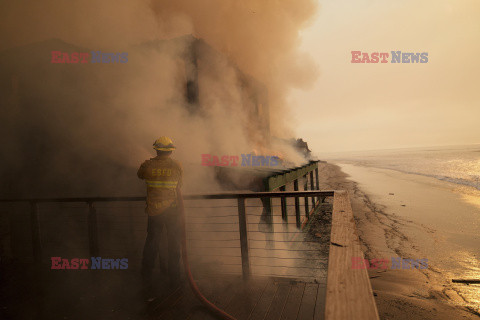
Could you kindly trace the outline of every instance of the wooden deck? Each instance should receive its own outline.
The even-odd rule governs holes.
[[[349,198],[347,193],[343,191],[335,191],[332,217],[331,242],[329,256],[327,283],[327,289],[325,318],[334,320],[353,319],[379,319],[378,313],[371,286],[370,280],[366,269],[352,269],[352,258],[357,257],[365,258],[364,257],[356,230],[353,214]]]
[[[32,271],[25,276],[17,276],[7,277],[0,288],[0,319],[117,319],[210,320],[218,320],[196,298],[188,286],[183,288],[183,294],[174,294],[156,303],[147,303],[141,292],[141,279],[137,272],[106,272],[78,271],[52,272],[44,269],[41,275]],[[251,277],[246,283],[240,275],[234,276],[219,275],[214,277],[200,278],[197,283],[202,293],[213,303],[240,320],[267,320],[271,319],[284,320],[304,320],[323,319],[326,285],[313,282],[301,282],[286,278]],[[159,282],[157,287],[161,289],[162,285]]]
[[[334,196],[327,281],[309,281],[303,282],[296,279],[263,277],[252,275],[247,282],[239,275],[221,275],[219,271],[214,277],[198,276],[197,283],[204,295],[212,302],[239,320],[274,319],[286,320],[351,319],[379,319],[368,275],[366,269],[352,269],[352,258],[363,256],[356,229],[348,194],[337,190]],[[47,266],[39,267],[29,264],[25,270],[15,270],[1,275],[3,284],[0,288],[0,319],[83,319],[87,318],[104,319],[169,319],[212,320],[216,318],[206,310],[194,296],[189,288],[185,288],[182,295],[174,296],[152,308],[152,304],[147,305],[141,293],[141,280],[138,270],[78,270],[64,271],[52,270]]]
[[[210,279],[205,279],[198,281],[199,286],[209,300],[239,320],[273,319],[280,320],[303,320],[324,319],[325,284],[300,282],[292,279],[255,277],[246,282],[239,278]],[[189,290],[185,290],[182,298],[166,302],[164,306],[160,306],[152,315],[151,319],[165,319],[214,320],[218,319],[209,312],[201,305]]]

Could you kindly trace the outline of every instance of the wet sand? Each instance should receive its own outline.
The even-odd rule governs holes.
[[[480,285],[460,285],[451,283],[451,278],[480,278],[478,253],[480,246],[478,234],[479,208],[470,196],[469,202],[464,193],[447,184],[433,179],[404,174],[389,170],[366,168],[341,164],[342,169],[338,166],[326,163],[320,166],[321,189],[349,190],[360,239],[367,259],[378,259],[396,257],[415,259],[428,259],[428,269],[421,270],[417,269],[406,270],[388,269],[369,270],[379,312],[381,319],[478,319],[480,315],[479,311]]]

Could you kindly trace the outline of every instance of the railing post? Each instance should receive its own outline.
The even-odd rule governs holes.
[[[301,224],[300,213],[300,204],[299,197],[295,197],[295,210],[296,222],[297,228],[300,228]],[[294,191],[299,191],[298,179],[295,179],[294,182]]]
[[[245,207],[245,198],[238,198],[238,212],[239,224],[240,240],[241,250],[242,268],[242,272],[244,280],[248,279],[250,275],[250,266],[248,248],[247,225]]]
[[[318,166],[318,162],[317,162],[315,170],[316,187],[316,190],[320,191],[319,184],[319,175]],[[324,197],[319,196],[317,197],[319,202],[323,202]]]
[[[313,171],[314,170],[310,171],[310,185],[311,189],[309,190],[315,190],[314,187]],[[312,208],[315,208],[315,197],[313,196],[311,197],[312,203]]]
[[[308,197],[306,196],[304,197],[305,211],[305,215],[308,220],[309,217],[309,212]],[[308,177],[306,173],[304,176],[305,181],[304,182],[304,191],[307,191],[308,189]]]
[[[285,197],[281,197],[281,208],[282,218],[284,221],[288,223],[288,217],[287,210],[286,199]],[[278,189],[280,189],[280,191],[286,191],[286,186],[282,186]]]
[[[38,214],[38,206],[37,202],[33,201],[31,201],[31,211],[30,215],[31,221],[31,227],[32,245],[34,261],[39,264],[41,263],[42,253],[39,225]]]
[[[98,242],[98,238],[97,217],[96,210],[93,204],[93,202],[88,202],[89,210],[88,219],[88,224],[89,244],[89,248],[90,256],[93,257],[97,257],[99,253]]]
[[[272,233],[274,230],[273,217],[272,202],[272,198],[268,197],[270,198],[261,198],[261,200],[263,207],[264,211],[261,213],[265,215],[264,217],[265,219],[264,221],[268,226],[268,227]],[[271,192],[272,190],[271,181],[270,177],[265,179],[264,180],[264,186],[266,191]]]

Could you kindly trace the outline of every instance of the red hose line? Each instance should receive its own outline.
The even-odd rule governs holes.
[[[179,209],[181,217],[182,247],[182,257],[184,266],[184,270],[188,280],[190,287],[195,295],[200,301],[204,305],[214,313],[222,319],[227,320],[238,320],[219,308],[208,300],[200,291],[193,278],[188,261],[186,236],[185,219],[183,201],[181,197],[180,192],[178,192],[179,200],[178,198]]]

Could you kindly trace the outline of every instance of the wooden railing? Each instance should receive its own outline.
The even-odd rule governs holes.
[[[288,184],[293,182],[294,191],[299,191],[299,179],[303,179],[303,190],[307,191],[309,188],[308,184],[310,183],[310,190],[319,190],[319,184],[318,163],[321,161],[311,161],[307,164],[290,170],[285,170],[274,174],[264,178],[264,186],[265,190],[270,191],[278,190],[285,191]],[[297,227],[301,227],[299,198],[295,196],[295,203],[296,221]],[[281,204],[282,212],[282,217],[285,221],[288,219],[287,208],[285,198],[282,198]],[[272,214],[272,203],[270,199],[264,202],[266,214],[269,218]],[[304,202],[305,206],[304,207],[307,220],[310,211],[308,203],[308,197],[305,197]],[[315,205],[315,197],[311,197],[312,209]],[[317,197],[317,200],[321,200],[321,197]]]
[[[38,212],[38,205],[44,203],[86,203],[88,206],[88,214],[87,218],[89,246],[89,252],[91,256],[98,256],[99,250],[97,220],[97,215],[95,207],[95,203],[102,202],[126,202],[145,201],[146,197],[88,197],[84,198],[48,198],[26,199],[6,199],[0,200],[0,203],[13,202],[26,202],[30,203],[31,209],[30,215],[32,244],[34,261],[37,263],[41,263],[42,250]],[[248,248],[248,238],[245,199],[266,199],[279,198],[284,200],[288,197],[292,197],[296,199],[303,197],[307,198],[312,197],[324,198],[334,196],[334,191],[300,191],[288,192],[284,191],[282,192],[260,192],[238,193],[238,192],[214,194],[185,195],[183,200],[202,200],[209,199],[213,200],[226,199],[237,199],[239,231],[243,276],[246,278],[250,275],[250,266]],[[299,205],[296,204],[296,220],[300,221],[300,212]],[[286,206],[282,204],[282,216],[286,215]],[[308,201],[305,201],[305,206],[308,207]]]

